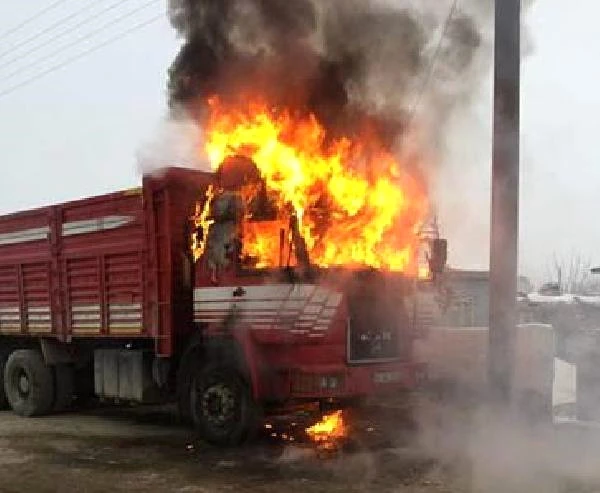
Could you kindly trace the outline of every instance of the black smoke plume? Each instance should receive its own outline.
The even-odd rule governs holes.
[[[272,104],[313,113],[330,130],[350,131],[366,121],[392,143],[413,119],[433,61],[432,52],[436,51],[443,62],[441,78],[454,82],[469,70],[481,41],[475,17],[457,9],[448,20],[449,6],[435,0],[431,11],[415,8],[413,1],[317,0],[169,0],[170,21],[185,41],[169,71],[169,100],[171,107],[201,110],[208,96],[217,95],[223,99],[256,90]],[[442,121],[454,103],[455,95],[441,92],[438,120]]]

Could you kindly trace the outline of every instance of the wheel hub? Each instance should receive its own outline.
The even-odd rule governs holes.
[[[21,372],[19,376],[17,381],[19,393],[24,396],[28,395],[30,390],[30,382],[28,377],[26,373],[25,372]]]
[[[235,395],[232,389],[225,385],[221,384],[217,384],[206,388],[203,393],[202,398],[202,412],[206,419],[216,425],[222,425],[234,418],[236,403]]]

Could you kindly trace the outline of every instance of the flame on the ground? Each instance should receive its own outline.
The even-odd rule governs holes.
[[[249,222],[244,227],[243,254],[258,259],[257,266],[272,267],[281,264],[281,250],[273,246],[280,244],[281,230],[287,228],[289,215],[291,211],[299,218],[299,229],[306,243],[312,263],[321,266],[367,266],[417,274],[416,253],[419,246],[419,229],[427,214],[428,206],[426,192],[422,183],[408,172],[416,163],[400,163],[374,133],[368,131],[356,138],[331,138],[322,124],[312,115],[298,115],[287,109],[274,109],[260,100],[231,105],[215,97],[209,100],[205,129],[205,150],[212,168],[216,170],[227,158],[242,156],[253,161],[266,185],[268,196],[275,204],[279,214],[275,221]]]
[[[322,420],[305,430],[307,434],[314,442],[328,442],[338,440],[347,436],[347,428],[344,419],[342,410],[338,410],[334,412],[323,416]]]

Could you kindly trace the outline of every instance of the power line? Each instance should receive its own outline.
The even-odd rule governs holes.
[[[0,40],[4,39],[28,24],[33,21],[37,19],[46,13],[50,11],[69,0],[57,0],[48,6],[39,11],[31,17],[25,19],[17,25],[0,34]]]
[[[116,8],[126,3],[131,0],[122,0],[110,5],[109,6],[93,15],[87,17],[71,27],[60,32],[49,39],[39,44],[35,45],[30,49],[1,64],[0,65],[0,69],[5,67],[47,46],[57,40],[83,26],[93,21],[105,13]],[[21,46],[28,43],[23,43],[15,47],[12,49],[17,49]],[[38,33],[37,37],[39,37]]]
[[[414,103],[409,114],[409,124],[411,123],[416,113],[418,107],[435,71],[435,66],[440,53],[443,41],[445,38],[451,21],[456,11],[458,4],[458,0],[453,0],[448,14],[444,23],[442,31],[436,47],[432,56],[431,62],[420,87],[420,90],[417,95]]]
[[[4,77],[0,78],[0,82],[10,79],[30,68],[38,65],[71,47],[77,45],[86,40],[91,38],[97,34],[145,9],[154,4],[158,4],[160,0],[150,0],[150,1],[122,15],[103,24],[99,27],[51,52],[28,63],[11,72]]]
[[[111,38],[76,55],[69,58],[58,64],[53,66],[42,72],[0,92],[0,98],[4,97],[19,89],[32,83],[39,79],[88,55],[99,50],[104,47],[111,44],[128,35],[164,17],[164,14],[160,14],[156,16],[137,24],[130,28]]]
[[[34,35],[27,38],[19,43],[12,46],[7,50],[0,52],[0,59],[11,53],[15,50],[30,43],[32,41],[62,25],[66,22],[73,18],[77,17],[81,13],[90,10],[90,6],[87,2],[83,7],[62,18],[38,32]]]

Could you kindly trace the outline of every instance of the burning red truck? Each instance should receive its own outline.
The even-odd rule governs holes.
[[[421,156],[407,144],[415,127],[413,117],[385,118],[347,92],[362,85],[352,78],[366,59],[359,53],[328,53],[312,44],[319,27],[317,6],[309,2],[210,2],[203,0],[170,1],[170,18],[186,40],[170,71],[169,98],[173,117],[180,111],[199,124],[208,171],[171,168],[143,177],[143,187],[0,217],[0,365],[3,382],[0,403],[27,417],[67,408],[74,396],[92,392],[106,399],[143,402],[178,401],[180,412],[212,443],[236,443],[251,435],[264,411],[304,402],[344,405],[370,395],[414,388],[423,368],[412,356],[412,343],[423,327],[416,301],[417,286],[441,270],[445,262],[445,241],[434,238],[425,246],[420,234],[430,212]],[[254,42],[259,32],[269,34],[267,46]],[[351,8],[347,11],[349,26],[360,20]],[[333,9],[327,18],[342,20]],[[255,13],[262,22],[248,22]],[[403,21],[404,31],[414,25]]]
[[[445,264],[446,243],[435,236],[424,243],[421,234],[430,212],[424,155],[435,153],[440,134],[419,127],[423,73],[430,73],[431,62],[426,54],[439,33],[408,8],[385,2],[325,2],[309,0],[168,0],[168,17],[184,43],[169,70],[168,95],[170,117],[190,119],[199,125],[207,172],[173,167],[143,177],[143,187],[0,217],[0,404],[28,417],[66,408],[76,395],[142,402],[177,400],[182,415],[195,424],[205,438],[216,443],[237,443],[252,433],[263,411],[304,401],[343,405],[374,394],[414,388],[423,368],[413,357],[412,344],[424,327],[417,300],[418,289],[427,289]],[[433,99],[438,131],[467,93],[447,91],[447,75],[463,81],[481,41],[474,21],[464,14],[447,20],[449,62]],[[336,413],[313,433],[344,428],[341,414]]]
[[[260,173],[248,175],[248,162],[241,159],[216,173],[170,168],[159,176],[146,176],[143,187],[0,217],[0,359],[3,383],[0,403],[25,416],[45,414],[68,407],[74,396],[92,391],[98,396],[123,401],[156,402],[177,398],[182,415],[191,420],[207,440],[217,443],[237,443],[250,434],[263,410],[296,401],[345,402],[376,393],[414,387],[422,367],[412,359],[411,347],[418,330],[414,310],[415,277],[368,266],[318,265],[309,258],[313,248],[302,232],[305,224],[294,209],[287,208],[288,224],[267,191]],[[251,256],[254,246],[245,246],[244,228],[253,228],[253,241],[258,241],[257,231],[277,226],[277,241],[264,241],[278,264]],[[249,208],[271,212],[269,218],[249,216]],[[247,202],[246,187],[260,191]],[[417,261],[411,250],[409,262]]]

